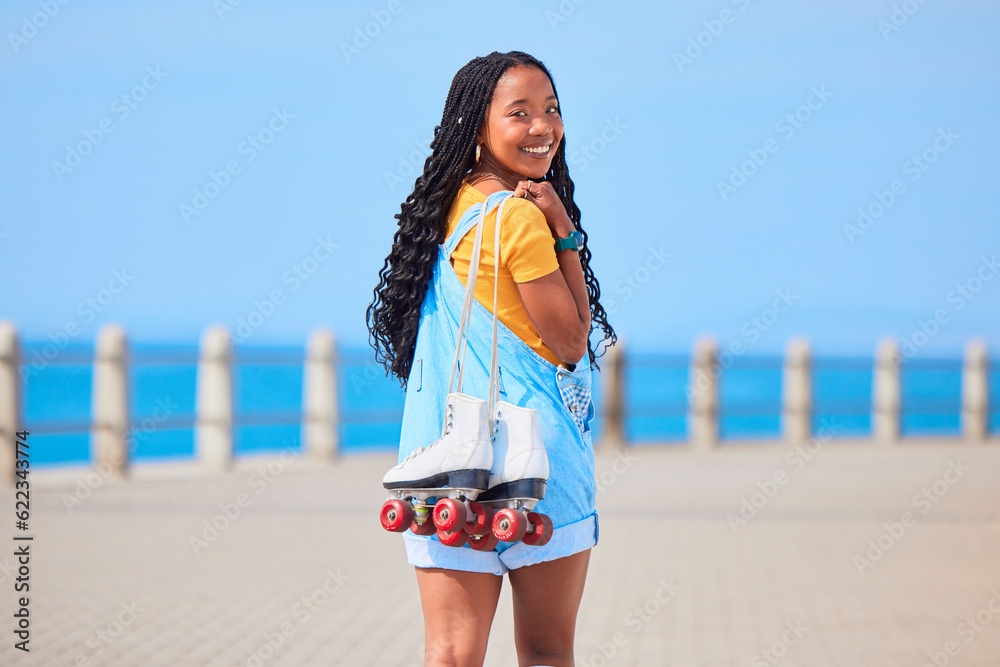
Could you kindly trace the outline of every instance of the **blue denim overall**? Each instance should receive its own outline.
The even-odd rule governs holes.
[[[590,390],[592,372],[587,355],[572,371],[545,360],[500,321],[498,327],[499,399],[537,411],[550,468],[545,498],[537,503],[535,511],[549,515],[554,525],[553,537],[545,546],[500,542],[495,551],[479,552],[468,546],[456,548],[441,545],[435,536],[417,536],[407,531],[403,536],[409,564],[419,567],[436,567],[501,575],[511,569],[560,558],[588,549],[598,542],[598,524],[595,500],[594,458],[590,426],[594,413]],[[449,260],[459,241],[474,227],[482,206],[487,205],[484,234],[494,235],[490,213],[499,202],[513,194],[510,190],[489,194],[485,203],[475,203],[464,212],[455,231],[439,247],[438,258],[422,305],[413,360],[406,391],[398,460],[402,461],[412,450],[439,440],[465,293],[465,288]],[[463,394],[487,398],[492,340],[493,313],[474,298],[468,328]]]

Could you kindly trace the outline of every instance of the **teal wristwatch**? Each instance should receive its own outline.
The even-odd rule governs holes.
[[[581,232],[574,229],[567,238],[561,238],[556,240],[555,245],[555,251],[570,250],[579,251],[583,244],[583,236]]]

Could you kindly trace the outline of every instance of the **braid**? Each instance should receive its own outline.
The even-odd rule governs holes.
[[[508,54],[496,52],[472,60],[460,69],[451,83],[440,125],[436,126],[430,146],[431,154],[425,161],[422,174],[416,178],[413,192],[402,203],[392,247],[379,273],[379,283],[373,291],[373,300],[366,311],[366,320],[376,357],[405,386],[411,367],[422,305],[446,229],[449,210],[464,177],[475,165],[475,140],[498,81],[507,69],[521,64],[536,67],[553,79],[542,63],[526,53],[511,50]],[[581,213],[573,200],[574,185],[568,174],[564,139],[558,147],[546,179],[552,183],[576,228],[587,237],[579,222]],[[599,301],[600,289],[590,265],[591,252],[585,247],[580,254],[591,307],[592,320],[614,344],[616,336]],[[588,342],[589,361],[595,362],[595,353]]]

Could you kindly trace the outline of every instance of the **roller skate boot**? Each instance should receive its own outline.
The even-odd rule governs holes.
[[[469,540],[475,548],[478,541],[495,546],[498,541],[515,542],[522,541],[530,545],[542,546],[550,540],[554,526],[548,516],[532,511],[538,501],[544,498],[549,469],[548,458],[542,439],[538,415],[534,409],[519,407],[505,401],[497,401],[494,433],[493,462],[488,489],[479,495],[473,509],[478,519],[481,507],[483,518],[466,529],[475,536]]]
[[[488,487],[493,458],[487,402],[464,394],[452,393],[447,396],[447,415],[442,437],[430,445],[416,449],[384,475],[383,484],[390,496],[381,509],[380,517],[384,530],[402,533],[409,528],[416,535],[428,535],[437,531],[439,540],[448,546],[463,546],[469,534],[463,530],[469,515],[469,503]]]

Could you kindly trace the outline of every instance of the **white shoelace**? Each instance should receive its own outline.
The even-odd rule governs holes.
[[[405,457],[403,463],[404,463],[414,458],[424,452],[426,448],[422,446],[414,450]]]

